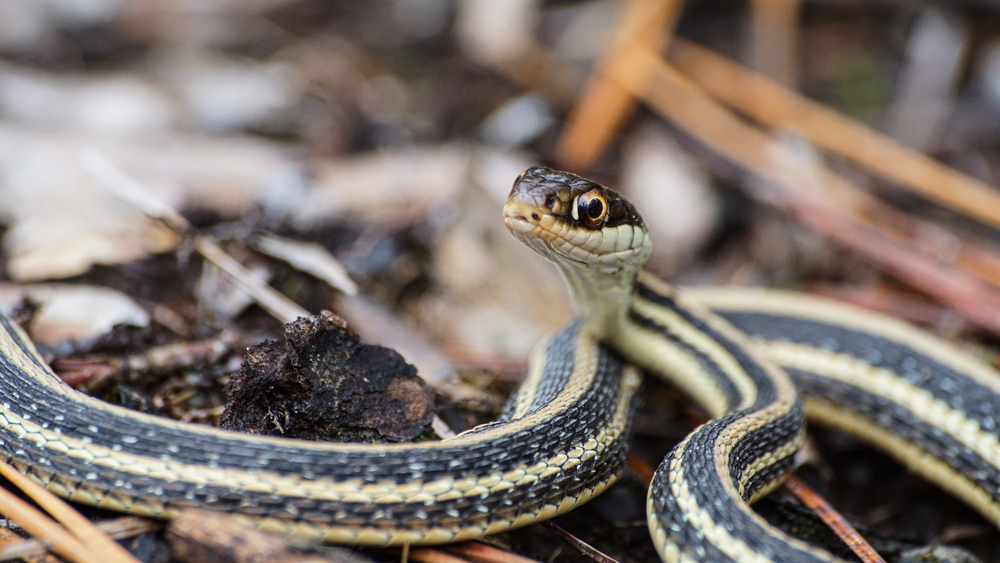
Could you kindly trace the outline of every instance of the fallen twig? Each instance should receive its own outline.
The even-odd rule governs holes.
[[[471,541],[450,545],[447,549],[452,552],[479,563],[539,563],[533,559],[526,557],[477,541]]]
[[[556,150],[557,158],[561,166],[580,173],[585,172],[604,150],[635,105],[633,94],[609,76],[609,72],[633,72],[640,73],[632,79],[640,83],[643,79],[643,67],[630,64],[630,50],[621,47],[634,44],[657,52],[669,38],[673,24],[683,5],[682,0],[632,0],[625,5],[617,27],[612,46],[597,63],[583,94],[569,116]]]
[[[784,486],[826,524],[864,563],[886,563],[883,559],[859,533],[830,505],[803,482],[794,475],[790,475]]]
[[[53,368],[63,381],[74,388],[94,389],[110,380],[128,375],[130,380],[138,380],[151,373],[168,373],[176,370],[202,366],[216,361],[224,356],[232,353],[240,343],[239,337],[235,332],[226,330],[212,338],[189,342],[173,343],[154,347],[141,353],[124,357],[118,356],[96,355],[60,358],[53,362]]]
[[[824,282],[813,282],[806,285],[804,289],[809,293],[858,306],[921,325],[944,326],[953,330],[964,329],[961,317],[954,311],[923,296],[885,288],[880,285],[857,287]]]
[[[127,551],[94,527],[95,526],[63,501],[4,462],[0,462],[0,474],[20,489],[67,527],[64,528],[41,512],[5,489],[0,488],[0,512],[14,520],[26,531],[55,553],[71,561],[81,563],[138,563]]]
[[[805,225],[852,249],[876,263],[880,268],[907,284],[952,306],[972,324],[996,334],[1000,334],[1000,291],[957,270],[943,265],[884,235],[872,227],[858,224],[825,208],[803,202],[788,205],[790,214]]]
[[[753,67],[762,74],[771,78],[777,82],[791,87],[795,84],[798,64],[797,55],[798,51],[799,23],[801,8],[801,0],[752,0],[751,5],[752,47]]]
[[[640,479],[644,484],[647,489],[650,485],[655,473],[655,468],[640,457],[632,452],[627,453],[626,463],[638,479]]]
[[[117,540],[161,530],[165,525],[164,521],[146,519],[133,516],[128,516],[104,521],[95,524],[100,531]],[[35,539],[23,539],[17,542],[7,545],[0,549],[0,561],[5,561],[19,559],[27,559],[44,555],[49,551],[43,543]]]
[[[945,266],[913,249],[897,232],[882,225],[858,221],[870,210],[872,197],[820,164],[804,156],[788,145],[749,125],[711,99],[688,79],[653,53],[636,48],[632,58],[646,65],[648,79],[640,83],[631,82],[638,73],[628,72],[614,76],[636,96],[641,96],[655,110],[714,150],[765,179],[776,189],[761,195],[811,227],[862,254],[909,284],[948,303],[974,323],[989,331],[1000,334],[1000,293],[959,270]]]
[[[607,555],[586,543],[549,520],[544,524],[553,531],[582,554],[596,563],[619,563],[615,559]]]
[[[81,163],[86,170],[125,201],[129,202],[152,219],[158,220],[189,240],[194,248],[207,260],[220,269],[230,281],[251,296],[263,308],[282,323],[287,323],[310,315],[307,311],[254,276],[239,262],[227,254],[211,239],[202,235],[178,212],[148,194],[139,182],[114,165],[102,154],[93,149],[81,154]]]
[[[1000,191],[910,148],[906,147],[860,123],[803,97],[765,77],[754,73],[710,50],[687,41],[677,40],[671,44],[669,59],[699,86],[720,100],[768,126],[783,128],[797,133],[816,145],[846,157],[898,184],[946,206],[994,226],[1000,226]]]

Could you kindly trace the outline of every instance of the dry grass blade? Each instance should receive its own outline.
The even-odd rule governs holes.
[[[329,286],[347,295],[354,295],[358,294],[358,288],[342,264],[324,247],[318,244],[299,241],[271,235],[259,235],[251,238],[250,242],[256,250],[277,259],[284,261],[293,267],[326,282]]]
[[[184,235],[189,235],[195,233],[193,226],[179,213],[171,207],[149,194],[143,187],[141,183],[116,166],[98,150],[92,148],[81,151],[80,158],[81,166],[89,173],[117,195],[121,199],[129,203],[151,218],[158,220]]]
[[[96,524],[97,528],[111,537],[117,539],[125,538],[147,533],[161,530],[165,525],[165,521],[133,516],[123,516],[123,517],[106,520],[100,522]]]
[[[152,520],[131,516],[109,520],[105,520],[95,525],[102,532],[115,539],[121,539],[161,530],[165,525],[164,521]],[[6,546],[0,549],[0,561],[5,561],[19,559],[25,559],[42,556],[48,552],[45,546],[37,540],[31,539],[26,539]]]
[[[584,172],[602,152],[634,107],[633,94],[608,77],[609,70],[613,68],[618,72],[628,69],[643,71],[630,63],[627,50],[621,50],[621,46],[634,42],[646,48],[658,51],[669,37],[670,21],[675,19],[684,3],[680,0],[631,0],[625,5],[612,47],[597,64],[583,95],[567,120],[568,124],[560,139],[557,151],[557,159],[563,167],[579,172]],[[643,80],[641,75],[634,80]]]
[[[539,563],[533,559],[512,553],[508,551],[480,542],[473,541],[455,544],[448,547],[448,550],[459,555],[480,563]]]
[[[124,173],[99,152],[92,150],[81,155],[81,163],[87,171],[124,200],[134,205],[148,216],[162,222],[180,234],[191,239],[196,250],[225,274],[230,281],[256,300],[258,304],[284,324],[309,315],[307,311],[263,282],[257,279],[237,261],[224,252],[214,241],[199,235],[191,224],[175,210],[150,196],[138,181]]]
[[[686,41],[678,40],[671,45],[669,60],[709,93],[763,124],[794,131],[818,146],[839,154],[897,183],[939,203],[994,226],[1000,227],[1000,193],[994,188],[907,147],[849,118],[808,99],[709,50]]]
[[[214,242],[199,235],[194,242],[194,247],[202,256],[220,269],[232,283],[254,298],[257,303],[282,323],[289,323],[300,317],[309,317],[309,312],[272,288],[264,282],[256,278],[236,260],[227,254]]]
[[[71,533],[91,551],[107,563],[138,563],[131,554],[65,502],[6,463],[0,462],[0,474],[25,493],[68,529]],[[28,529],[26,524],[21,525]]]
[[[864,563],[886,563],[883,559],[859,533],[831,506],[821,497],[793,475],[787,479],[785,486],[793,494],[808,508],[822,520]]]
[[[597,563],[619,563],[615,559],[594,548],[585,542],[576,537],[552,522],[548,520],[545,524],[568,543],[576,549],[583,555]]]
[[[71,533],[41,512],[5,489],[0,487],[0,513],[17,522],[23,529],[36,538],[53,552],[74,563],[104,563],[104,556],[95,553],[82,543]],[[0,465],[9,467],[6,463],[0,462]]]

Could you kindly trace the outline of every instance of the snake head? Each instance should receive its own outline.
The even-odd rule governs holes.
[[[503,211],[505,224],[512,234],[537,252],[561,266],[581,267],[612,274],[624,271],[636,272],[649,255],[650,239],[642,219],[630,202],[614,191],[579,176],[542,167],[531,167],[520,174],[515,181]]]

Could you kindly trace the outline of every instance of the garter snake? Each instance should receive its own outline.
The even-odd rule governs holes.
[[[679,291],[640,270],[650,250],[650,239],[635,208],[615,192],[571,174],[535,167],[518,177],[504,210],[505,223],[515,236],[558,265],[571,285],[581,318],[537,347],[522,386],[499,420],[440,442],[380,445],[327,444],[239,434],[183,424],[126,410],[83,395],[58,381],[16,325],[0,317],[0,456],[47,488],[71,500],[123,512],[166,518],[189,506],[227,511],[261,528],[286,534],[299,541],[373,545],[454,542],[511,529],[563,513],[599,494],[615,481],[623,465],[630,425],[642,381],[637,367],[673,381],[714,417],[679,444],[660,465],[648,496],[649,528],[664,561],[833,561],[833,556],[770,528],[747,504],[777,487],[791,468],[804,432],[804,414],[873,442],[917,472],[961,498],[995,524],[1000,524],[1000,442],[995,417],[1000,411],[1000,376],[943,342],[892,319],[802,296],[726,288]]]

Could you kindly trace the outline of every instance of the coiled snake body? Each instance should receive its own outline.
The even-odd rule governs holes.
[[[560,514],[592,498],[614,482],[621,469],[640,382],[639,369],[668,379],[687,392],[714,418],[680,443],[660,465],[648,496],[649,528],[664,561],[833,561],[833,556],[773,529],[748,506],[780,484],[791,467],[804,433],[804,414],[870,441],[1000,525],[1000,448],[996,420],[1000,407],[1000,375],[941,341],[892,319],[803,296],[732,288],[697,289],[682,293],[640,270],[651,244],[637,210],[613,191],[571,174],[535,167],[518,177],[503,213],[510,232],[559,266],[571,286],[582,318],[537,348],[522,386],[502,419],[441,442],[387,445],[326,444],[238,434],[164,420],[103,403],[70,389],[54,376],[19,329],[6,319],[0,319],[0,456],[54,492],[73,500],[117,511],[167,518],[190,506],[229,511],[263,529],[284,533],[303,541],[380,545],[454,542],[511,529]]]

